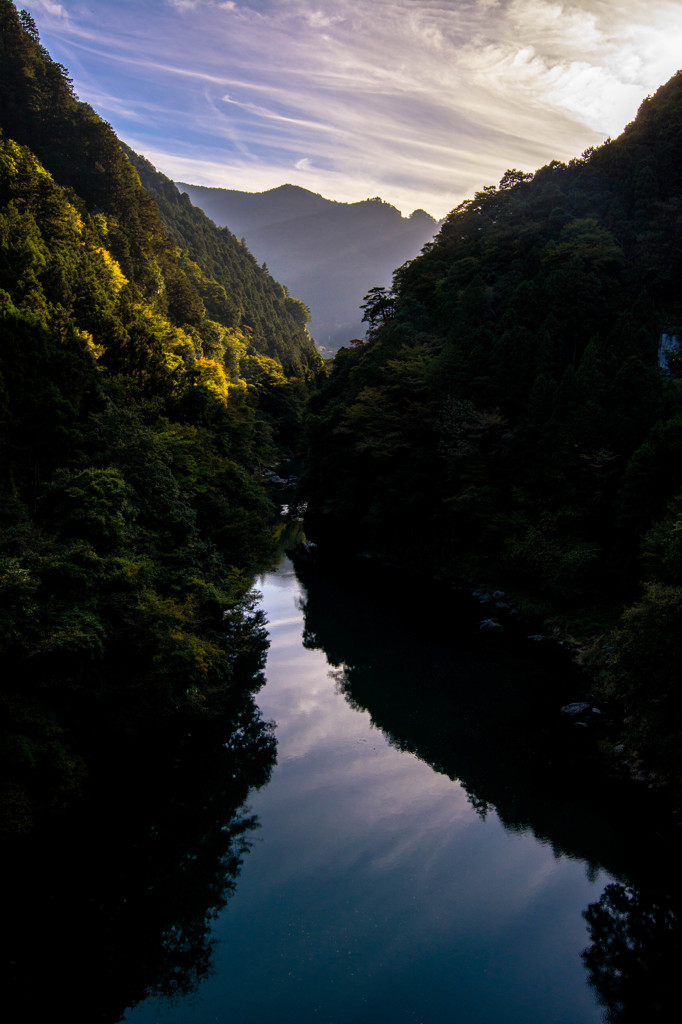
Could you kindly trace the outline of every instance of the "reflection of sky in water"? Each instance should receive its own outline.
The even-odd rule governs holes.
[[[415,757],[393,748],[364,712],[353,711],[338,689],[322,651],[303,649],[298,585],[292,571],[260,581],[271,637],[266,686],[258,696],[265,718],[277,722],[278,764],[270,784],[250,801],[262,825],[245,860],[236,893],[217,922],[216,972],[192,1004],[166,1010],[143,1005],[129,1016],[130,1021],[231,1021],[247,1024],[276,1021],[360,1024],[367,1021],[480,1024],[593,1024],[600,1020],[579,955],[588,939],[581,911],[599,896],[607,880],[591,885],[582,863],[560,858],[530,835],[505,831],[493,812],[483,821],[472,809],[462,788]]]

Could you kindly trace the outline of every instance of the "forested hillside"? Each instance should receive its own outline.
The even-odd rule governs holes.
[[[678,356],[670,351],[665,374],[658,367],[659,341],[671,349],[682,327],[682,72],[645,102],[622,136],[565,164],[553,162],[530,176],[513,170],[450,213],[434,242],[416,259],[396,270],[392,289],[377,288],[367,297],[367,342],[337,354],[331,379],[311,402],[308,528],[318,541],[365,551],[466,584],[507,590],[524,610],[594,641],[590,656],[602,688],[623,718],[627,745],[660,773],[679,778],[682,773],[682,701],[678,668],[682,654],[682,396]]]
[[[517,608],[577,636],[594,682],[621,718],[628,751],[670,781],[682,778],[682,704],[677,667],[682,655],[682,363],[675,338],[682,335],[682,73],[648,99],[621,137],[566,164],[554,162],[531,175],[513,171],[454,210],[423,254],[396,270],[392,288],[375,287],[366,298],[367,341],[339,352],[328,380],[306,328],[310,312],[266,271],[229,229],[217,227],[143,158],[126,148],[95,112],[75,97],[66,69],[50,59],[29,16],[0,0],[0,598],[2,815],[19,832],[46,808],[62,806],[87,787],[89,765],[104,737],[130,736],[160,721],[238,712],[263,660],[264,635],[247,597],[251,576],[271,551],[271,506],[262,483],[265,469],[295,451],[309,391],[307,497],[309,530],[321,546],[368,552],[460,584],[507,591]]]
[[[354,203],[332,201],[298,186],[287,184],[258,194],[179,183],[179,187],[218,224],[227,224],[236,235],[243,236],[256,255],[299,296],[309,304],[312,315],[310,332],[326,357],[363,333],[360,308],[363,297],[371,285],[388,285],[395,267],[416,255],[424,244],[431,240],[438,226],[434,218],[422,210],[416,210],[408,217],[403,217],[398,209],[378,197]]]
[[[172,181],[154,169],[150,163],[124,145],[124,150],[139,173],[143,188],[154,198],[163,224],[172,240],[187,253],[183,269],[194,283],[209,311],[225,320],[233,319],[249,331],[253,348],[280,361],[284,367],[300,374],[315,368],[319,362],[306,327],[311,314],[303,302],[288,293],[288,289],[274,280],[258,263],[243,243],[227,227],[219,227],[179,192]],[[209,277],[208,281],[193,269],[190,261],[195,261]],[[223,300],[221,286],[227,294]]]
[[[65,804],[87,785],[89,761],[113,733],[130,737],[151,723],[220,711],[238,715],[264,654],[263,630],[247,598],[251,575],[271,551],[271,509],[261,476],[294,439],[309,381],[320,363],[305,327],[307,310],[268,275],[229,232],[215,227],[146,162],[125,151],[109,126],[75,97],[65,69],[51,60],[29,15],[0,0],[0,516],[0,596],[2,815],[11,829],[28,829],[37,811]]]

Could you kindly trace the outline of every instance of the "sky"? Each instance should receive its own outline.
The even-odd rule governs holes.
[[[172,179],[257,193],[289,182],[345,203],[379,195],[406,214],[419,207],[439,218],[483,186],[497,183],[509,167],[531,172],[553,159],[567,160],[621,132],[643,101],[682,66],[682,3],[674,0],[270,0],[16,0],[34,16],[44,45],[70,72],[78,98],[90,103],[128,144]]]

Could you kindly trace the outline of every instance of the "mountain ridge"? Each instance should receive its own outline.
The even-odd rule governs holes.
[[[378,197],[347,203],[329,199],[296,185],[286,184],[258,193],[254,193],[176,182],[177,186],[212,219],[244,239],[250,250],[291,291],[302,299],[311,310],[310,331],[324,355],[331,355],[352,338],[365,335],[359,307],[371,287],[389,285],[395,267],[416,256],[423,245],[430,241],[439,223],[424,210],[415,210],[407,218],[395,207]]]

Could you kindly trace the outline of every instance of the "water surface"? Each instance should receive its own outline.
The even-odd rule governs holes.
[[[594,810],[559,793],[555,807],[539,767],[525,748],[505,772],[504,752],[517,725],[517,746],[528,747],[523,731],[537,695],[524,692],[513,672],[480,650],[454,651],[450,639],[379,608],[366,594],[349,610],[347,593],[337,592],[335,606],[325,584],[302,586],[288,560],[260,582],[271,641],[264,688],[257,697],[263,716],[276,722],[277,764],[269,784],[251,796],[250,807],[260,822],[233,895],[215,922],[214,972],[190,999],[173,1004],[148,999],[124,1018],[132,1024],[231,1021],[247,1024],[278,1022],[346,1024],[374,1021],[479,1024],[597,1024],[603,1016],[580,954],[590,942],[583,911],[598,900],[613,877],[592,849],[586,860],[573,851],[564,834],[574,826],[577,850],[592,841]],[[488,709],[487,740],[476,722],[476,707]],[[448,691],[440,706],[429,691],[449,682]],[[500,709],[513,712],[510,725],[500,726]],[[604,825],[599,841],[608,849],[610,832]]]

